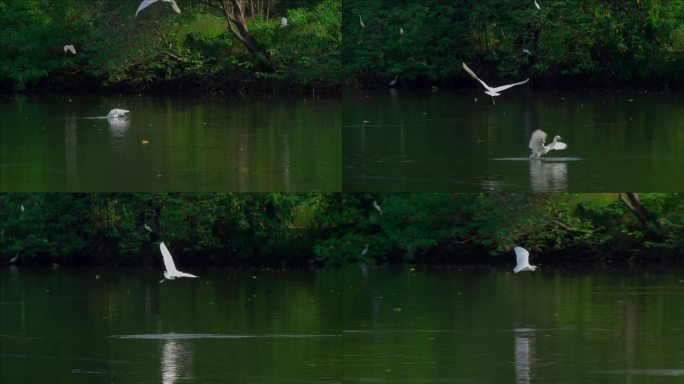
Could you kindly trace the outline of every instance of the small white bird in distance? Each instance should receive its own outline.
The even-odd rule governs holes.
[[[377,211],[380,213],[378,214],[383,214],[383,211],[379,204],[374,200],[372,203],[372,207]]]
[[[524,84],[528,82],[529,78],[523,81],[511,84],[495,87],[490,87],[483,81],[464,63],[462,63],[464,70],[475,79],[483,85],[486,90],[485,93],[491,96],[494,103],[493,97],[500,96],[500,92],[515,86]]]
[[[538,0],[534,0],[535,7],[539,10],[541,9],[541,8],[538,2],[536,1]]]
[[[525,249],[521,247],[517,246],[514,249],[516,256],[516,260],[517,264],[514,270],[514,274],[522,271],[535,271],[537,267],[529,264],[529,252]]]
[[[404,32],[403,28],[401,26],[400,28],[400,35],[403,36]]]
[[[163,242],[160,243],[160,248],[163,258],[164,265],[166,270],[163,275],[165,279],[169,280],[173,280],[176,278],[186,277],[191,278],[197,278],[198,276],[183,272],[177,270],[174,263],[172,256],[169,251]],[[163,279],[160,283],[164,281]]]
[[[545,141],[547,137],[547,135],[544,131],[540,130],[536,130],[532,133],[529,144],[529,147],[532,151],[530,158],[533,159],[539,159],[543,155],[547,153],[551,150],[563,150],[567,148],[567,144],[560,141],[562,140],[561,136],[557,135],[554,138],[552,143],[548,145],[545,145]]]
[[[398,79],[398,75],[396,75],[394,79],[395,80],[392,80],[389,84],[390,87],[394,87],[392,86],[396,85],[397,79]]]
[[[22,203],[20,206],[21,213],[24,213],[25,209],[25,208]]]
[[[365,28],[365,25],[362,19],[361,15],[359,15],[359,23],[362,28]]]
[[[107,118],[119,118],[128,117],[125,115],[131,111],[115,108],[108,113]]]
[[[367,243],[365,246],[365,247],[361,253],[360,257],[361,256],[365,256],[369,248],[369,244]]]
[[[144,227],[147,231],[151,233],[152,232],[153,232],[152,230],[146,222],[144,225]]]
[[[282,17],[281,19],[280,28],[285,28],[287,26],[288,22],[288,21],[286,17]]]
[[[9,263],[12,264],[16,263],[18,261],[19,253],[17,253],[14,257],[9,260]]]
[[[523,49],[522,52],[528,55],[532,55],[532,52],[527,49]]]
[[[65,45],[64,48],[63,47],[65,53],[67,52],[71,52],[72,54],[76,54],[76,51],[74,45]]]
[[[159,0],[145,0],[140,3],[135,15],[137,17],[138,13],[152,4],[158,1]],[[176,13],[180,14],[181,12],[180,8],[178,6],[175,1],[176,0],[161,0],[163,1],[171,4],[171,6]]]

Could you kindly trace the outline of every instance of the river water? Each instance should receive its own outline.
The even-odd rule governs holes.
[[[346,90],[343,99],[343,190],[348,191],[477,192],[488,191],[533,192],[680,191],[684,190],[684,115],[684,95],[675,93],[663,94],[611,91],[557,92],[521,88],[507,91],[492,104],[490,97],[476,90],[464,92],[389,90],[378,91]],[[536,128],[546,131],[549,143],[555,135],[560,135],[569,148],[561,151],[552,151],[540,160],[530,161],[528,145],[531,134]]]
[[[65,97],[21,97],[0,99],[0,183],[4,192],[25,191],[30,192],[139,191],[178,192],[189,191],[254,192],[265,191],[300,192],[341,190],[341,146],[341,107],[338,99],[307,100],[301,97],[273,97],[229,99],[132,96],[111,96]],[[102,118],[113,108],[130,109],[130,119],[112,120]]]
[[[535,273],[512,274],[509,267],[424,267],[388,269],[361,268],[309,271],[206,269],[185,268],[201,277],[196,280],[178,280],[159,283],[161,272],[155,270],[116,268],[88,269],[59,269],[2,268],[0,277],[0,382],[141,383],[221,382],[234,383],[531,383],[535,382],[674,383],[684,382],[684,268],[621,268],[599,267],[589,270],[541,265]]]

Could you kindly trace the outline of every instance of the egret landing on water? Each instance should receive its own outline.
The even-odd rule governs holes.
[[[535,271],[537,267],[529,264],[529,252],[525,249],[521,247],[517,246],[514,249],[516,256],[516,260],[517,264],[514,270],[514,274],[522,271]]]
[[[158,1],[159,0],[144,0],[139,6],[136,12],[135,16],[137,17],[138,13],[152,4]],[[171,4],[171,6],[176,13],[180,14],[181,12],[180,8],[178,6],[175,1],[176,0],[161,0],[163,1]]]
[[[121,118],[128,117],[125,115],[131,111],[116,108],[112,110],[108,113],[107,118]]]
[[[496,96],[500,96],[500,92],[515,86],[524,84],[528,82],[529,78],[523,81],[511,84],[495,87],[490,87],[483,81],[464,63],[462,63],[464,70],[475,79],[483,85],[486,90],[485,93],[492,96],[492,101],[495,106],[494,97]]]
[[[567,148],[567,144],[559,141],[563,139],[558,135],[555,136],[552,143],[548,145],[545,145],[545,141],[547,137],[547,135],[544,131],[540,130],[536,130],[532,133],[529,144],[529,147],[532,151],[530,158],[533,159],[539,159],[543,155],[547,153],[551,150],[562,150]]]
[[[160,243],[160,248],[163,258],[163,260],[166,270],[163,275],[165,279],[169,280],[173,280],[176,278],[184,277],[193,278],[197,278],[198,276],[183,272],[177,270],[174,263],[172,256],[169,251],[163,242]],[[160,283],[164,281],[165,280],[161,280]]]
[[[76,53],[76,51],[74,45],[65,45],[64,48],[63,47],[65,53],[68,52],[70,52],[75,55]]]

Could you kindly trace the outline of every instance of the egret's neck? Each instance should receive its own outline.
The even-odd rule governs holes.
[[[164,274],[164,276],[167,280],[171,280],[174,278],[170,276],[167,271],[164,271],[163,276]]]

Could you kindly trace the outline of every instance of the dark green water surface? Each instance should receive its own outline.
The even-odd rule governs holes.
[[[338,99],[306,100],[299,96],[272,98],[219,99],[175,98],[135,96],[119,97],[65,97],[48,98],[0,98],[0,186],[3,192],[17,191],[38,192],[81,191],[124,192],[141,191],[219,191],[223,192],[236,191],[339,191],[341,187],[341,170],[340,103]],[[115,108],[130,110],[130,118],[122,121],[100,118]]]

